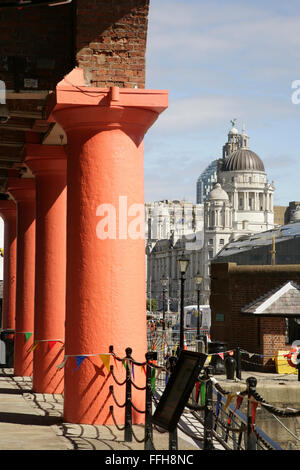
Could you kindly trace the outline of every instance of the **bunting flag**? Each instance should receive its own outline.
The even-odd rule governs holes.
[[[132,361],[131,366],[131,371],[133,379],[134,381],[135,379],[134,368],[134,364]]]
[[[205,383],[201,383],[200,385],[200,389],[201,403],[202,406],[205,405],[206,393],[206,385]]]
[[[239,409],[243,400],[243,396],[242,395],[238,395],[237,398],[235,407],[233,413],[234,414],[237,409]],[[231,418],[228,418],[228,424],[230,424],[231,420]]]
[[[166,372],[165,383],[166,386],[168,381],[169,375],[169,374],[170,373]]]
[[[31,332],[27,332],[23,334],[25,334],[25,341],[27,342],[29,340],[33,333]]]
[[[226,401],[224,407],[224,411],[226,411],[231,402],[236,395],[236,393],[229,393],[227,396]]]
[[[217,419],[219,414],[221,401],[222,401],[222,395],[219,393],[217,393],[217,397],[216,410],[216,419]]]
[[[100,354],[99,356],[101,360],[109,373],[110,371],[110,354]]]
[[[76,356],[75,358],[77,366],[73,371],[73,372],[77,371],[83,361],[86,357],[87,356]]]
[[[224,361],[224,353],[218,353],[219,357],[221,357]]]
[[[155,368],[152,368],[151,375],[151,380],[152,390],[155,391],[155,386],[156,376],[156,372]]]
[[[64,360],[61,364],[57,365],[57,368],[62,369],[65,365],[66,362],[68,358],[68,356],[65,356]]]
[[[210,364],[212,357],[212,355],[208,355],[207,358]]]
[[[251,412],[252,414],[251,429],[253,433],[253,429],[255,420],[256,411],[258,404],[258,402],[252,401],[251,402]]]
[[[143,369],[145,376],[146,374],[146,368],[143,364],[141,367],[142,371]]]
[[[54,347],[57,342],[58,341],[48,341],[48,349],[49,351]]]
[[[198,380],[195,384],[195,401],[198,402],[199,394],[200,383]]]

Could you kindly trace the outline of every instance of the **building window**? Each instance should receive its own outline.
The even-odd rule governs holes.
[[[220,239],[219,243],[221,244],[219,245],[224,245],[224,239]]]
[[[209,250],[208,255],[209,255],[209,259],[212,259],[213,257],[213,251],[211,250]]]
[[[213,245],[213,239],[209,239],[208,243],[209,245]]]

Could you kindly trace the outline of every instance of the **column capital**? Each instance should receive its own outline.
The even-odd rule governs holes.
[[[112,87],[110,88],[102,88],[88,87],[84,86],[83,69],[75,68],[57,85],[56,90],[49,102],[47,113],[49,122],[57,121],[63,127],[66,132],[79,128],[89,130],[92,128],[96,130],[120,128],[130,129],[135,128],[139,130],[139,134],[143,136],[156,120],[161,112],[163,112],[168,106],[168,90],[152,90]]]
[[[65,146],[55,145],[46,145],[27,143],[25,146],[25,163],[30,169],[33,173],[36,176],[44,174],[52,174],[65,173],[67,163]]]
[[[35,202],[35,182],[34,178],[25,178],[9,177],[7,180],[7,191],[13,198],[17,202]]]

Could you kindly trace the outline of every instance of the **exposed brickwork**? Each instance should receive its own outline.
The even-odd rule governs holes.
[[[290,280],[300,283],[300,265],[264,266],[238,266],[234,263],[213,263],[211,269],[211,297],[210,302],[212,314],[211,335],[212,340],[226,341],[229,348],[240,347],[250,352],[272,357],[278,349],[287,349],[285,342],[285,333],[286,327],[284,318],[256,318],[241,313],[241,309],[265,294]],[[266,357],[260,362],[268,366],[275,363]],[[216,321],[216,314],[224,314],[224,321]]]
[[[77,0],[77,25],[76,36],[77,60],[79,67],[84,69],[87,83],[93,86],[104,87],[115,86],[133,88],[145,88],[145,57],[148,19],[149,0]]]
[[[1,52],[0,59],[0,79],[5,81],[7,89],[15,90],[24,89],[24,79],[38,79],[37,89],[52,90],[56,85],[76,64],[85,70],[86,84],[98,87],[107,87],[112,86],[145,88],[145,59],[149,4],[149,0],[78,0],[70,4],[57,7],[37,6],[21,9],[0,9],[1,28],[0,33]],[[34,84],[31,88],[27,83],[26,89],[36,89]]]

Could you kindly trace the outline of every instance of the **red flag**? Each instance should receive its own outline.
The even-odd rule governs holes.
[[[52,348],[53,348],[57,341],[48,341],[48,347],[50,351]]]
[[[256,411],[258,404],[258,402],[251,402],[251,410],[252,416],[251,429],[253,432],[253,428],[255,420]]]

